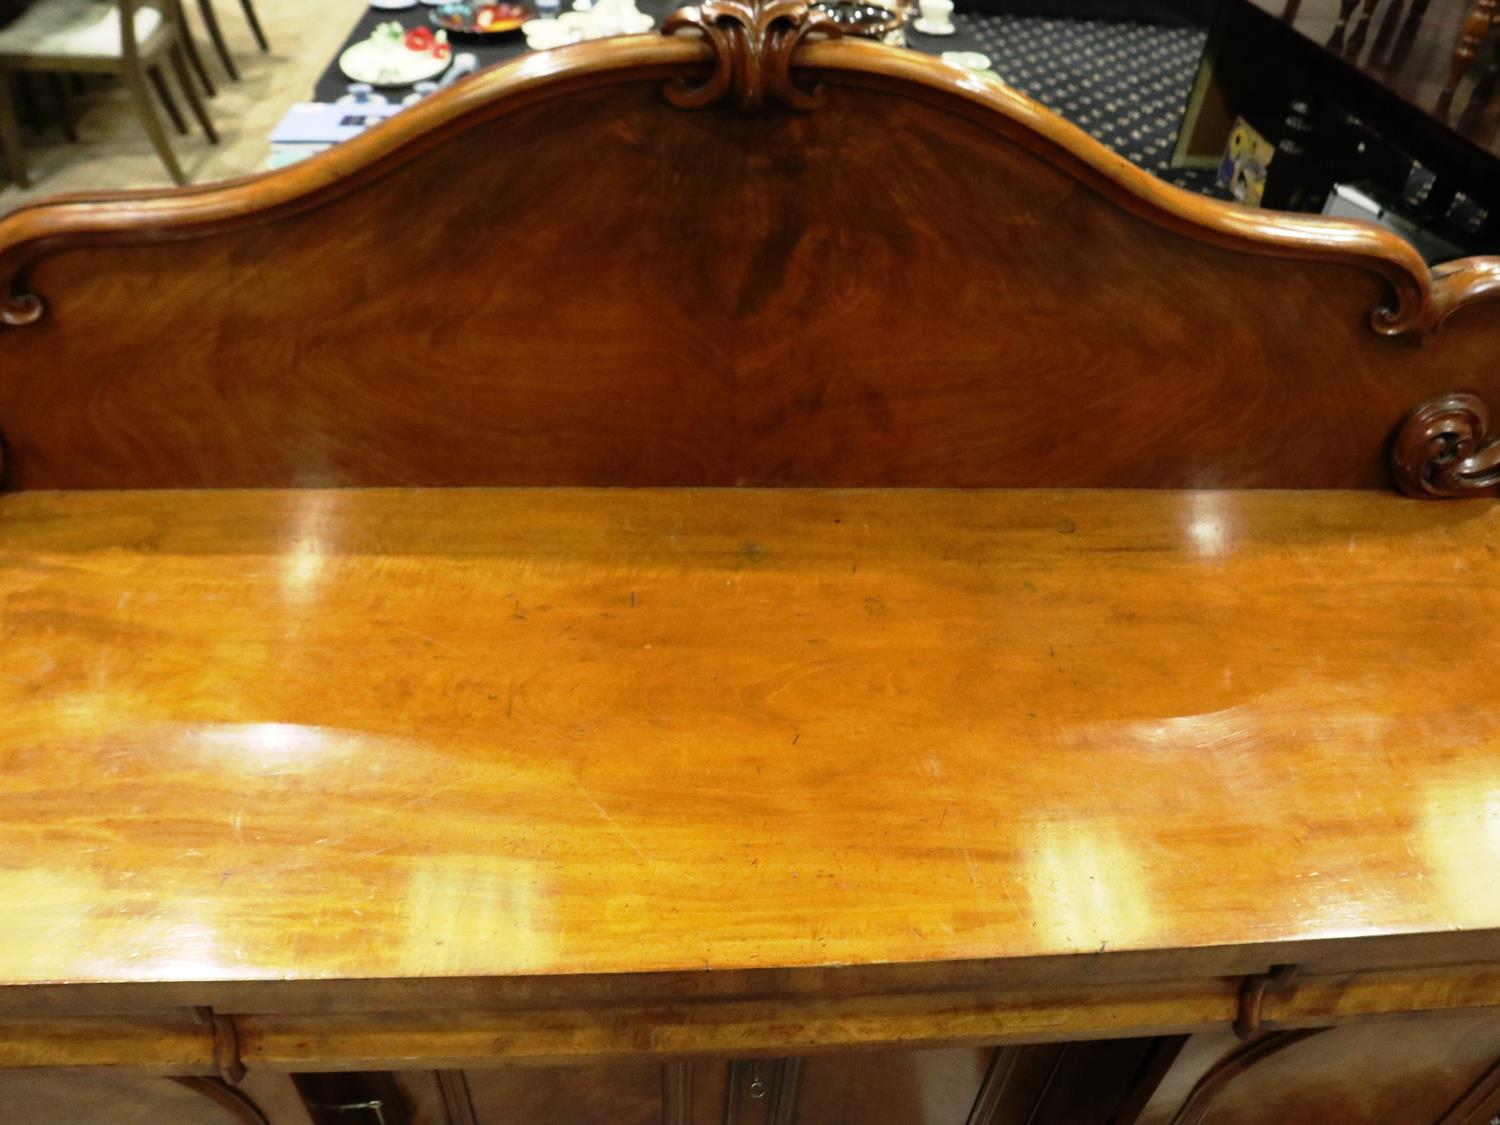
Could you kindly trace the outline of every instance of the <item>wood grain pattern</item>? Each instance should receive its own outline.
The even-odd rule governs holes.
[[[1459,386],[1500,398],[1495,262],[1455,263],[1435,279],[1403,241],[1374,227],[1214,204],[1151,179],[1017,93],[911,53],[844,41],[805,42],[794,56],[796,81],[825,87],[828,102],[814,114],[676,109],[661,95],[664,82],[708,73],[714,48],[684,35],[625,39],[544,53],[461,84],[321,159],[236,185],[26,207],[0,223],[0,267],[12,322],[0,345],[0,412],[10,488],[368,485],[877,485],[1389,488],[1386,444],[1413,405]]]
[[[960,961],[1002,993],[1028,962],[1057,962],[1052,980],[1078,988],[1117,972],[1160,981],[1283,962],[1368,968],[1378,943],[1410,937],[1408,966],[1494,947],[1498,712],[1471,660],[1495,643],[1498,511],[1355,494],[559,491],[301,492],[16,494],[0,500],[0,569],[8,674],[0,684],[0,764],[10,790],[0,812],[0,893],[32,908],[0,933],[4,982],[86,995],[88,986],[185,981],[220,1013],[254,1013],[302,988],[399,979],[411,1004],[489,977],[488,1006],[619,976],[644,1004],[713,993],[722,972],[891,964],[932,989],[964,987]],[[1182,987],[1187,1010],[1233,1019],[1238,978]],[[834,1004],[840,986],[824,976],[805,986],[772,973],[760,996],[807,991]],[[253,1020],[239,1019],[243,1058],[265,1048]],[[1307,986],[1264,998],[1268,1024]]]

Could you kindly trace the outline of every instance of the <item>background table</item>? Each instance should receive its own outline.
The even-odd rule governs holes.
[[[528,53],[529,49],[523,36],[518,32],[494,36],[450,36],[456,54],[466,52],[476,55],[480,68],[501,63]],[[395,21],[407,29],[421,26],[432,27],[428,14],[432,9],[425,4],[414,8],[396,12],[370,9],[355,24],[338,54],[352,44],[368,37],[380,23]],[[973,33],[971,21],[996,17],[972,17],[960,22],[956,34],[945,37],[924,36],[907,28],[908,46],[932,54],[953,50],[971,51],[983,49]],[[315,91],[315,101],[333,102],[346,93],[350,81],[339,68],[337,54],[318,82]],[[638,0],[639,9],[655,18],[658,27],[667,15],[683,6],[681,0]],[[380,89],[387,98],[398,100],[411,91],[409,86]],[[568,10],[568,3],[560,10]]]

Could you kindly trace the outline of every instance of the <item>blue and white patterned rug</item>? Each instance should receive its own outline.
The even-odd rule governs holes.
[[[1206,40],[1207,30],[1141,23],[958,13],[953,17],[966,50],[971,44],[990,58],[994,72],[1008,84],[1046,105],[1143,169],[1180,186],[1209,195],[1222,195],[1213,169],[1170,169],[1170,159]],[[923,46],[935,42],[924,37]]]

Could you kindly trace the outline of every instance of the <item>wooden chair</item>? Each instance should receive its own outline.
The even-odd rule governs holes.
[[[229,50],[212,0],[198,0],[199,10],[215,49],[231,78],[238,81],[240,77],[237,67]],[[261,51],[269,52],[269,44],[259,20],[252,0],[239,0],[250,29]]]
[[[150,90],[154,87],[179,133],[186,133],[187,125],[170,94],[162,68],[170,65],[193,113],[210,142],[217,142],[217,134],[188,74],[182,46],[183,30],[175,6],[140,0],[50,0],[33,6],[0,31],[0,138],[12,181],[23,188],[29,184],[20,133],[8,80],[10,73],[27,71],[119,74],[151,141],[175,183],[187,182],[152,103]]]
[[[1469,9],[1454,48],[1448,79],[1435,108],[1439,116],[1446,118],[1460,84],[1478,58],[1485,43],[1500,27],[1500,0],[1477,0]]]

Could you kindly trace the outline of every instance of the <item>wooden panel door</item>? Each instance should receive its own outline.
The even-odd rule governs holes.
[[[124,1072],[0,1069],[0,1122],[4,1125],[310,1125],[310,1119],[288,1075],[269,1073],[252,1074],[236,1089],[209,1078],[178,1079]]]
[[[1336,1028],[1269,1031],[1243,1044],[1227,1030],[1192,1037],[1141,1116],[1139,1125],[1295,1125],[1337,1122],[1341,1125],[1488,1125],[1500,1110],[1500,1018],[1465,1016],[1345,1024]]]
[[[959,1048],[839,1053],[815,1056],[660,1064],[653,1062],[563,1067],[516,1067],[387,1075],[400,1091],[401,1112],[339,1121],[339,1125],[639,1125],[1125,1125],[1134,1119],[1177,1053],[1180,1037],[997,1048]],[[391,1100],[372,1085],[363,1098],[343,1089],[336,1100],[347,1107]],[[380,1076],[321,1076],[346,1083]]]

